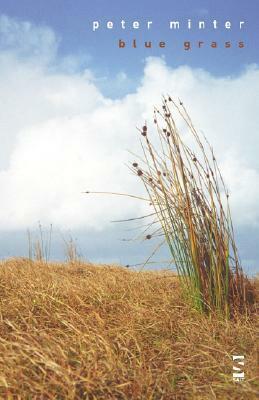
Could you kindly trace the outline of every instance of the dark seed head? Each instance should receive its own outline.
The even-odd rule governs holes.
[[[166,129],[164,128],[163,127],[163,132],[166,133]]]
[[[158,173],[159,177],[161,174],[161,172],[159,170]]]
[[[163,172],[163,176],[166,177],[167,176],[166,172]]]
[[[139,169],[137,172],[137,174],[138,176],[142,176],[143,174],[142,170]]]
[[[153,182],[153,180],[150,176],[148,180],[149,182]]]
[[[168,118],[172,115],[169,113],[165,114],[166,117]]]
[[[170,137],[170,135],[171,135],[169,131],[167,131],[167,136]]]
[[[196,156],[195,158],[194,156],[193,161],[196,162],[197,160]]]
[[[147,135],[146,132],[146,131],[142,131],[141,133],[144,137],[145,136]]]
[[[164,105],[162,106],[163,110],[166,110],[166,106]]]
[[[171,101],[172,101],[171,97],[168,97],[168,100]]]
[[[134,168],[138,167],[138,163],[134,162],[132,165],[134,166],[132,167],[136,167]]]
[[[147,132],[147,126],[145,126],[147,125],[143,126],[142,130],[144,131],[142,132]]]
[[[155,118],[154,120],[154,124],[157,124],[157,120]]]
[[[148,234],[147,236],[146,234],[146,239],[149,240],[152,238],[152,235]]]
[[[207,178],[209,178],[209,174],[206,174]]]

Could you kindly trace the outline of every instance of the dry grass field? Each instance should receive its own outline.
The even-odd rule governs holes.
[[[49,264],[20,259],[13,259],[0,264],[0,399],[7,399],[157,399],[256,399],[258,394],[256,332],[255,317],[238,317],[234,320],[226,321],[213,315],[209,317],[194,310],[185,300],[179,286],[178,278],[169,272],[135,272],[116,266],[100,266],[83,263],[61,264]],[[232,354],[245,355],[245,382],[235,383],[232,379]]]

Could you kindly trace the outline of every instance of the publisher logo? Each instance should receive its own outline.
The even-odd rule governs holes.
[[[242,355],[234,355],[232,356],[233,364],[233,381],[239,382],[244,380],[245,379],[244,366],[244,356]]]

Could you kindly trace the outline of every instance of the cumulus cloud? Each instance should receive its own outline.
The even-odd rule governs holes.
[[[223,170],[223,174],[230,189],[235,222],[240,225],[259,223],[259,190],[256,185],[259,177],[258,144],[259,70],[257,66],[250,66],[238,77],[215,77],[201,69],[192,69],[186,65],[172,70],[162,58],[147,58],[141,82],[133,93],[118,99],[111,99],[102,94],[93,71],[86,69],[79,72],[67,72],[63,67],[65,61],[59,59],[57,52],[59,40],[51,29],[46,27],[37,27],[29,23],[15,21],[1,16],[0,21],[0,82],[1,92],[0,125],[1,144],[0,155],[0,182],[1,188],[0,209],[1,229],[6,230],[26,229],[40,220],[44,224],[52,223],[62,228],[88,228],[103,229],[110,220],[141,214],[144,210],[143,203],[127,199],[105,196],[88,197],[80,192],[90,189],[138,194],[142,191],[135,178],[130,174],[124,164],[133,158],[126,151],[139,152],[138,134],[135,128],[146,120],[152,120],[152,109],[154,104],[159,104],[162,93],[169,93],[176,98],[180,97],[190,112],[196,127],[204,132],[214,147]],[[118,78],[122,83],[128,79],[123,70]]]

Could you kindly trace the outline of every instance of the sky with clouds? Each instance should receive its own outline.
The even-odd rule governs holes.
[[[0,125],[1,144],[0,153],[0,183],[2,190],[0,201],[0,256],[27,255],[26,230],[36,230],[39,220],[44,227],[54,224],[53,259],[62,253],[59,237],[69,232],[77,238],[82,253],[88,258],[105,262],[112,261],[128,264],[143,261],[150,251],[152,244],[130,243],[118,240],[132,234],[109,221],[141,215],[146,211],[141,202],[132,199],[82,195],[83,190],[102,190],[139,194],[143,190],[134,176],[128,171],[126,163],[133,160],[129,151],[140,152],[136,127],[151,119],[154,104],[159,104],[162,92],[183,100],[197,128],[205,133],[215,150],[226,182],[231,194],[231,205],[242,259],[247,271],[255,271],[259,261],[258,243],[259,235],[259,172],[258,149],[259,105],[258,28],[256,24],[257,2],[218,1],[216,7],[213,1],[164,1],[152,6],[146,0],[139,5],[115,1],[106,2],[58,1],[0,0],[0,86],[1,90]],[[247,26],[242,34],[235,27],[229,33],[222,29],[215,33],[211,28],[201,33],[195,29],[190,32],[183,28],[174,34],[165,28],[170,18],[183,21],[189,19],[211,21],[216,18],[221,22],[245,20]],[[133,49],[129,47],[118,49],[116,41],[120,38],[128,42],[133,39],[172,42],[176,45],[165,49]],[[206,43],[216,40],[220,45],[228,40],[234,43],[242,39],[246,44],[245,48],[211,49],[209,45],[201,49],[195,48],[195,43],[201,38]],[[94,19],[101,23],[110,20],[117,22],[117,28],[109,31],[102,26],[96,33],[91,30]],[[143,27],[136,32],[129,28],[122,32],[118,22],[123,18],[129,23],[138,19]],[[190,40],[194,47],[189,53],[181,47],[184,40]],[[146,20],[152,20],[155,27],[150,34],[144,27]]]

